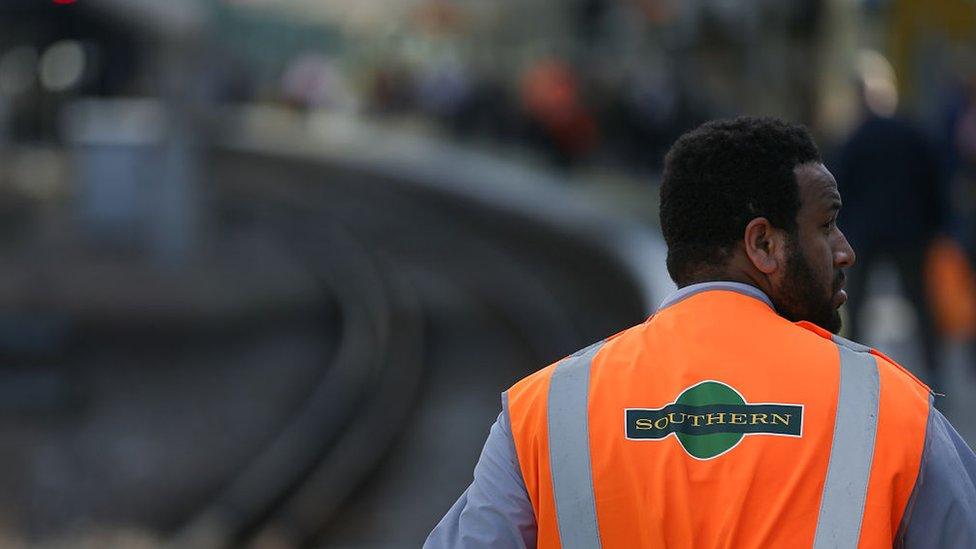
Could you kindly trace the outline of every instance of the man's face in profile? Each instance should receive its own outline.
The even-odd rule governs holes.
[[[789,236],[785,269],[774,289],[776,295],[771,296],[779,312],[792,321],[807,320],[836,334],[841,329],[841,320],[838,309],[848,299],[843,289],[845,281],[844,270],[854,264],[855,255],[846,238],[836,224],[841,202],[836,182],[824,165],[815,162],[800,165],[794,171],[799,189],[801,204],[797,217],[797,232]]]

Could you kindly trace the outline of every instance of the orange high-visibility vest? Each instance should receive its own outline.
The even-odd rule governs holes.
[[[524,378],[508,391],[508,409],[519,465],[538,523],[538,547],[891,547],[919,472],[930,402],[930,389],[884,355],[804,322],[794,324],[776,314],[770,304],[735,287],[717,289],[713,286],[662,309],[647,321]]]

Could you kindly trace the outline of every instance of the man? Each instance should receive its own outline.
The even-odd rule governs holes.
[[[661,193],[661,223],[668,250],[667,268],[679,288],[649,320],[522,379],[502,396],[502,412],[492,428],[471,485],[429,536],[426,547],[891,547],[976,547],[976,457],[932,404],[929,389],[881,353],[833,335],[842,324],[837,309],[845,302],[844,273],[856,257],[836,223],[842,200],[806,129],[768,118],[740,118],[709,123],[679,138],[666,157]]]

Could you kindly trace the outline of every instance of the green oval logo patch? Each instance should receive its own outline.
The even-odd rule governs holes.
[[[662,440],[673,434],[686,452],[693,457],[701,460],[712,459],[727,452],[737,445],[745,436],[758,434],[801,437],[803,405],[771,403],[748,403],[739,391],[722,382],[708,380],[684,389],[673,402],[661,408],[648,409],[640,408],[629,408],[625,410],[625,433],[628,440]]]

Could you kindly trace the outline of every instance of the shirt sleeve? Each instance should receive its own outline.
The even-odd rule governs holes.
[[[502,411],[492,426],[478,462],[475,467],[473,481],[430,534],[424,545],[424,549],[457,548],[534,548],[536,544],[537,528],[533,509],[526,490],[519,466],[509,423],[507,404],[507,394],[502,394]]]
[[[906,509],[897,546],[910,549],[925,548],[976,547],[976,456],[959,434],[942,414],[933,406],[930,410],[920,471],[913,494]]]

